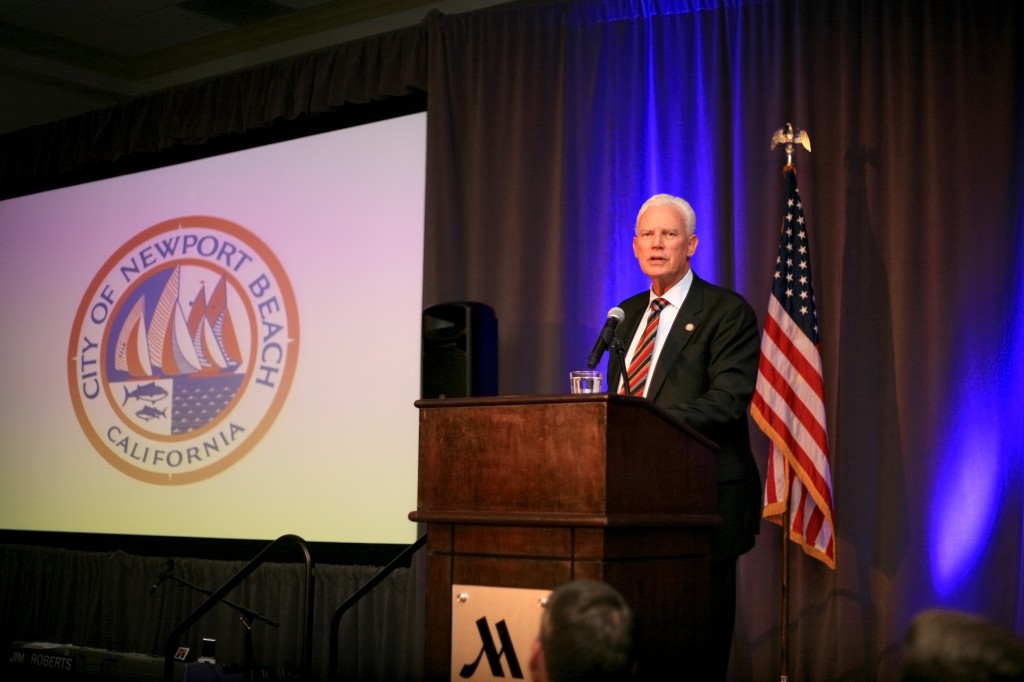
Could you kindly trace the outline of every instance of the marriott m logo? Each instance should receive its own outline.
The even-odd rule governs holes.
[[[525,679],[505,620],[499,621],[495,624],[500,650],[496,644],[486,617],[482,617],[475,622],[482,643],[480,651],[472,662],[463,665],[458,676],[465,679],[471,678],[476,672],[481,662],[485,659],[489,665],[491,676],[497,678],[505,678],[505,671],[501,660],[504,656],[508,664],[509,674],[510,679]]]

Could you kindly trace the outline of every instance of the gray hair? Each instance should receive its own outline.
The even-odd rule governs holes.
[[[653,196],[646,200],[640,208],[636,220],[635,231],[638,229],[640,220],[642,216],[648,208],[655,206],[671,206],[676,208],[680,213],[683,218],[688,235],[691,236],[695,234],[696,222],[696,218],[694,210],[688,202],[682,198],[667,194],[662,193]]]

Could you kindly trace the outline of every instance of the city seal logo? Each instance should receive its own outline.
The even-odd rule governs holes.
[[[68,376],[71,397],[79,423],[94,448],[116,469],[143,482],[168,485],[185,484],[207,479],[236,463],[267,433],[282,406],[293,379],[300,344],[296,301],[287,276],[274,255],[260,239],[239,225],[215,217],[191,216],[165,221],[138,234],[110,257],[88,287],[76,314],[69,345]]]

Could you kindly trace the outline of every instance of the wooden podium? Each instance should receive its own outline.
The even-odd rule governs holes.
[[[465,584],[517,588],[550,589],[572,577],[605,580],[621,592],[636,612],[636,641],[642,671],[696,671],[704,657],[709,610],[710,535],[721,520],[718,508],[713,443],[644,399],[613,394],[420,400],[418,508],[409,518],[427,526],[425,673],[428,679],[450,679],[452,586]]]

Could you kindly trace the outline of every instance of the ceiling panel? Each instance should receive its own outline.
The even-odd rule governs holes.
[[[448,14],[467,12],[502,3],[506,0],[189,0],[0,0],[0,133],[46,123],[107,106],[161,89],[418,23],[433,8]]]

